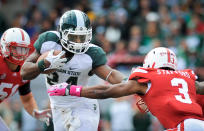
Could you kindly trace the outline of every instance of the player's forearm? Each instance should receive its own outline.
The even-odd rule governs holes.
[[[35,78],[41,73],[37,65],[37,64],[30,62],[25,62],[22,67],[21,70],[21,72],[20,72],[23,79],[26,80],[31,80]]]
[[[195,84],[196,88],[196,92],[199,94],[204,95],[204,81],[202,82],[200,82],[196,81]]]
[[[20,96],[21,100],[26,111],[32,116],[33,114],[34,109],[38,109],[36,102],[31,92],[29,94]]]
[[[125,96],[130,94],[126,91],[124,91],[125,87],[124,88],[124,84],[116,84],[114,85],[100,85],[91,87],[83,88],[82,88],[80,96],[83,97],[91,98],[95,99],[99,99],[114,98]]]

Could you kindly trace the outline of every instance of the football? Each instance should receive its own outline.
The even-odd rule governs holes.
[[[49,52],[50,51],[48,51],[44,53],[38,58],[37,63],[41,60],[44,60],[45,66],[48,67],[50,66],[50,63],[46,60],[45,59],[47,56]],[[41,73],[45,74],[49,74],[52,73],[56,71],[56,69],[50,69],[48,70],[47,70]],[[56,50],[53,52],[54,56],[58,55],[61,51],[60,50]],[[66,56],[64,55],[60,58],[64,58]]]

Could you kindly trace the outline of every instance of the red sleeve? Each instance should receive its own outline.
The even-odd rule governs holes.
[[[136,80],[140,83],[148,83],[150,81],[149,74],[150,69],[143,68],[139,67],[139,68],[134,69],[131,74],[129,78],[129,80]]]
[[[194,71],[190,69],[186,69],[185,71],[187,71],[192,79],[195,80],[197,80],[198,77],[197,76],[194,72]]]
[[[18,89],[20,95],[26,95],[30,93],[31,91],[30,86],[30,82],[29,82],[25,83],[25,84],[20,86]]]

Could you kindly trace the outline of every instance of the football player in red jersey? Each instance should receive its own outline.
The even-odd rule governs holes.
[[[28,34],[22,29],[18,28],[10,28],[4,32],[1,38],[0,57],[0,103],[2,102],[9,97],[14,95],[17,91],[19,91],[20,97],[21,100],[24,106],[24,107],[28,113],[37,119],[38,119],[47,123],[49,122],[50,112],[50,110],[38,110],[38,108],[35,100],[31,92],[30,87],[30,81],[26,81],[21,78],[20,74],[20,70],[21,66],[26,58],[27,58],[30,52],[29,51],[31,47],[30,42],[30,38]],[[1,131],[5,131],[9,130],[2,120],[0,120],[0,129]]]
[[[49,95],[55,96],[62,95],[68,95],[98,99],[113,98],[135,94],[139,95],[143,100],[146,104],[149,110],[153,115],[157,117],[166,130],[187,131],[204,131],[204,125],[202,108],[199,104],[197,100],[197,93],[203,93],[203,84],[196,81],[197,77],[191,69],[180,70],[176,70],[177,66],[177,60],[176,56],[173,51],[167,48],[162,47],[158,47],[150,51],[146,56],[142,67],[137,68],[133,70],[130,76],[128,81],[124,83],[112,85],[102,85],[90,87],[86,88],[81,86],[70,85],[66,83],[62,83],[57,85],[52,85],[48,91]]]

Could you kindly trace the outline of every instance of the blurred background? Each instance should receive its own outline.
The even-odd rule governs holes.
[[[92,43],[96,44],[103,48],[107,55],[108,59],[108,65],[123,72],[128,77],[132,67],[141,66],[144,58],[144,55],[153,48],[160,46],[164,46],[173,50],[178,56],[178,69],[190,68],[194,70],[198,76],[199,80],[204,80],[204,0],[0,0],[0,37],[6,29],[13,27],[19,27],[25,29],[30,36],[33,44],[40,33],[49,30],[56,30],[60,16],[66,11],[72,9],[78,9],[87,13],[92,23],[93,33],[93,38]],[[101,112],[101,118],[99,127],[99,131],[159,131],[163,129],[159,122],[150,113],[144,114],[140,113],[134,103],[138,100],[136,96],[129,96],[116,99],[99,100]],[[12,131],[53,131],[52,123],[49,127],[29,116],[22,107],[18,94],[0,104],[0,114],[9,126]],[[41,75],[31,82],[32,91],[41,110],[49,106],[48,96],[45,89],[44,76]],[[100,84],[105,82],[94,76],[89,80],[89,85]]]

